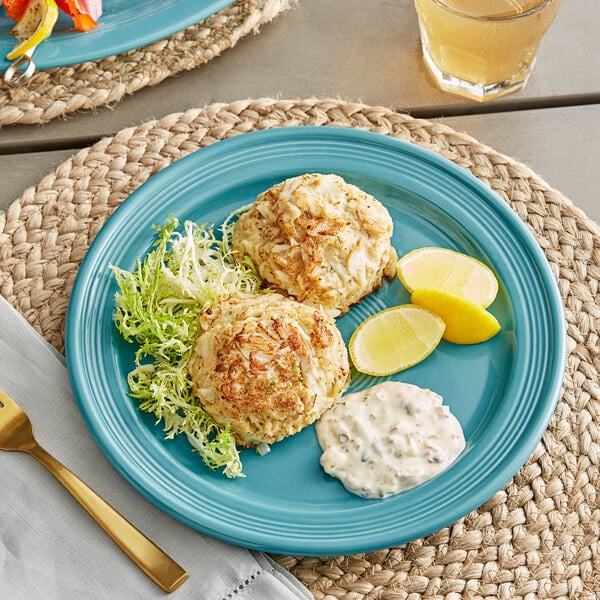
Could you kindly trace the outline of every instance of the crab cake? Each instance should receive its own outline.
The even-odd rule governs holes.
[[[188,368],[195,394],[204,408],[218,423],[229,424],[237,442],[244,447],[273,443],[297,432],[314,421],[337,401],[349,383],[349,362],[346,347],[332,317],[319,308],[311,307],[277,293],[248,292],[234,294],[200,316],[200,331]]]
[[[383,277],[394,278],[397,255],[391,244],[393,225],[389,212],[378,200],[336,175],[307,174],[286,180],[261,193],[248,211],[240,216],[232,237],[232,245],[240,261],[250,257],[262,278],[275,289],[285,292],[300,301],[323,307],[335,316],[345,313],[351,305],[381,286]]]

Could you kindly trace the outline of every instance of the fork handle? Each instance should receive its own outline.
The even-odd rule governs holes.
[[[188,577],[188,573],[163,551],[136,528],[79,478],[39,445],[38,444],[26,450],[51,472],[115,542],[142,570],[153,581],[165,591],[169,593],[175,591]]]

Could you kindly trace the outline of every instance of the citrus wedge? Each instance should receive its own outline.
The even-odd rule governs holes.
[[[457,344],[477,344],[488,340],[497,334],[502,327],[494,316],[482,307],[461,297],[436,289],[417,289],[411,294],[411,303],[427,309],[439,316],[444,322],[446,326],[443,335],[444,340]]]
[[[356,369],[362,373],[378,376],[390,375],[408,368],[418,363],[427,357],[440,342],[445,326],[441,318],[421,307],[408,304],[385,309],[368,318],[360,324],[351,337],[349,344],[349,355]]]
[[[490,305],[495,298],[498,290],[498,282],[493,272],[484,264],[478,260],[465,254],[444,248],[432,247],[424,247],[409,252],[398,260],[396,267],[399,279],[409,292],[422,288],[431,289],[438,289],[453,295],[461,297],[484,308]]]
[[[31,51],[52,33],[55,24],[58,18],[58,9],[54,0],[31,0],[28,4],[26,10],[12,29],[10,33],[16,36],[19,40],[12,50],[6,55],[6,59],[11,61]]]

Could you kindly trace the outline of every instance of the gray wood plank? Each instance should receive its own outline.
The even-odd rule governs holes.
[[[588,105],[579,107],[569,107],[447,118],[438,120],[458,131],[464,131],[481,142],[529,166],[534,172],[585,212],[589,218],[600,224],[600,105]]]
[[[565,1],[540,50],[537,66],[525,90],[483,105],[439,92],[431,81],[421,59],[417,21],[412,0],[345,0],[343,4],[329,0],[300,0],[297,6],[262,28],[260,34],[247,36],[221,56],[194,70],[166,80],[153,88],[147,88],[121,101],[114,108],[82,113],[38,127],[23,125],[0,129],[0,153],[21,151],[35,144],[37,149],[52,146],[63,147],[71,141],[82,144],[146,120],[209,103],[270,96],[287,98],[336,97],[409,111],[416,115],[428,117],[563,104],[600,102],[600,71],[597,67],[600,54],[600,13],[594,0]]]
[[[0,156],[0,210],[6,210],[11,203],[20,197],[27,187],[37,185],[45,175],[54,171],[56,167],[69,158],[76,151],[72,150],[58,150],[56,151],[40,152],[25,154],[17,154]]]

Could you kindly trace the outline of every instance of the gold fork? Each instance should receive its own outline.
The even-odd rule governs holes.
[[[174,592],[188,577],[188,573],[90,488],[39,445],[35,440],[29,418],[19,405],[0,389],[0,450],[26,452],[34,457],[49,470],[131,559],[158,585],[166,592]]]

